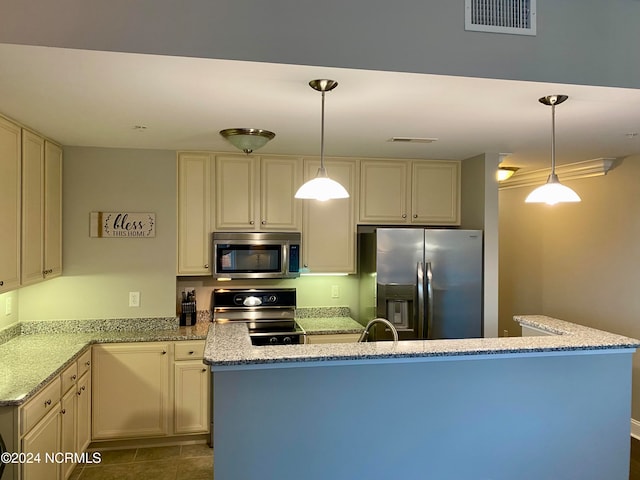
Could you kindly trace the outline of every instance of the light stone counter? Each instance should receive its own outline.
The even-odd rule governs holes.
[[[205,349],[204,362],[212,366],[212,371],[241,368],[264,367],[303,366],[315,362],[343,362],[356,363],[414,361],[443,357],[520,356],[585,351],[634,349],[640,346],[639,340],[581,326],[547,316],[515,316],[514,321],[556,334],[548,336],[439,340],[359,343],[273,346],[251,346],[246,324],[214,324],[209,330]]]
[[[350,317],[337,316],[335,317],[322,317],[300,318],[296,318],[296,323],[308,334],[314,335],[333,334],[341,334],[360,333],[365,329],[362,325]]]
[[[59,374],[87,348],[94,343],[173,341],[205,339],[210,323],[201,321],[192,327],[179,327],[174,319],[161,320],[153,319],[135,319],[131,321],[120,321],[108,320],[76,322],[77,321],[30,322],[21,324],[22,334],[14,336],[0,345],[0,406],[19,405],[23,403],[53,378]]]

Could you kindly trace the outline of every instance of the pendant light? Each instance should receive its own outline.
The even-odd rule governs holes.
[[[320,166],[315,178],[303,184],[296,192],[295,198],[306,199],[313,199],[321,201],[325,201],[331,199],[348,198],[349,194],[341,184],[329,178],[324,163],[324,117],[325,93],[335,88],[339,84],[335,81],[326,79],[311,80],[309,84],[313,89],[322,93],[321,133]]]
[[[539,102],[551,107],[552,111],[552,141],[551,172],[546,183],[532,191],[527,197],[525,203],[546,203],[549,205],[555,205],[556,203],[575,202],[581,202],[580,197],[570,188],[561,184],[555,172],[555,106],[560,104],[567,100],[569,96],[563,95],[549,95],[539,99]]]
[[[218,133],[224,138],[237,148],[241,150],[248,155],[263,146],[269,141],[275,137],[275,133],[271,132],[267,130],[251,128],[231,128],[222,130]]]

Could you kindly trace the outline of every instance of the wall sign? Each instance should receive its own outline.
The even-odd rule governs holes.
[[[90,212],[90,237],[107,238],[146,238],[155,237],[155,213],[125,212]]]

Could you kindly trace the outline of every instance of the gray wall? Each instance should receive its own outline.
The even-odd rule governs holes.
[[[560,204],[552,207],[542,204],[525,204],[524,199],[534,186],[500,191],[500,328],[514,329],[515,325],[511,318],[515,314],[542,314],[635,338],[640,338],[640,298],[638,291],[640,276],[638,261],[640,254],[640,156],[636,155],[625,159],[605,176],[569,181],[565,182],[581,196],[582,202],[574,204]],[[640,355],[634,356],[632,417],[640,421]]]
[[[176,204],[176,155],[174,151],[65,147],[63,173],[63,276],[19,290],[20,320],[162,317],[175,317],[175,286],[177,213]],[[93,211],[155,212],[156,216],[156,236],[152,238],[90,238],[89,233],[89,214]],[[128,307],[128,294],[131,290],[140,292],[141,298],[140,307]]]
[[[373,363],[337,365],[324,361],[322,366],[214,372],[214,475],[216,479],[260,480],[270,476],[282,480],[424,479],[533,480],[547,479],[628,480],[629,444],[630,354],[580,354],[547,357],[443,359],[409,363]]]
[[[80,0],[3,0],[0,21],[0,42],[101,50],[145,53],[410,72],[640,88],[640,30],[636,27],[640,12],[640,3],[636,0],[561,0],[537,2],[537,37],[464,31],[464,2],[460,0],[361,0],[316,2],[308,0],[191,0],[184,2],[169,0],[115,0],[100,2]]]

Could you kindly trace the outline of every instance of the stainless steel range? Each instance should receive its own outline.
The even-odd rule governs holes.
[[[249,329],[249,334],[253,345],[276,345],[299,344],[304,343],[304,331],[298,327],[295,321],[296,297],[296,288],[274,288],[272,289],[216,289],[213,293],[213,318],[216,323],[229,322],[246,322]]]

